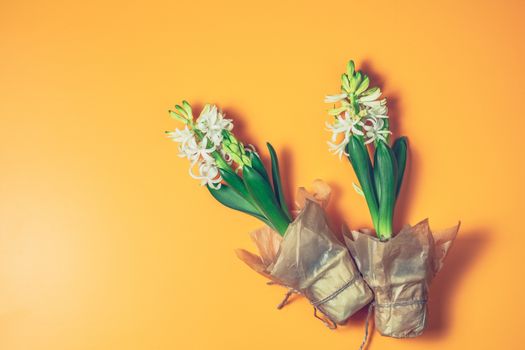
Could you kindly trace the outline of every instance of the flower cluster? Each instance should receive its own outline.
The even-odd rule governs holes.
[[[170,115],[176,119],[181,121],[186,125],[182,130],[176,129],[171,132],[167,132],[169,138],[178,143],[179,156],[188,159],[191,165],[189,171],[190,176],[201,181],[201,185],[207,185],[215,189],[220,189],[222,179],[219,170],[218,162],[222,162],[228,164],[232,164],[232,158],[222,146],[223,140],[230,138],[230,132],[233,128],[233,124],[231,120],[225,118],[223,113],[214,105],[206,105],[201,112],[198,118],[194,122],[191,106],[185,100],[181,106],[177,105],[174,111],[170,111]]]
[[[271,178],[255,148],[251,145],[245,145],[235,137],[232,131],[233,127],[232,120],[226,119],[222,111],[213,105],[205,105],[198,118],[194,119],[192,108],[188,102],[184,101],[181,105],[176,105],[174,110],[169,112],[173,118],[183,123],[184,127],[167,133],[169,138],[178,143],[179,156],[188,159],[191,163],[189,171],[191,177],[198,179],[202,185],[206,185],[212,197],[225,206],[248,214],[260,220],[280,234],[284,235],[292,219],[285,200],[279,169],[278,159],[275,151],[271,144],[267,143],[272,165],[271,170]]]
[[[369,88],[369,77],[359,71],[355,70],[354,62],[350,61],[347,66],[347,72],[342,75],[342,93],[335,95],[330,95],[326,96],[324,101],[327,103],[340,103],[340,106],[329,110],[329,114],[335,117],[333,123],[327,123],[327,127],[332,133],[332,138],[328,143],[330,151],[336,154],[341,158],[343,154],[348,156],[346,149],[351,135],[356,135],[364,138],[366,144],[380,140],[387,141],[388,135],[392,133],[388,129],[388,119],[386,102],[386,98],[380,99],[382,93],[378,87]]]

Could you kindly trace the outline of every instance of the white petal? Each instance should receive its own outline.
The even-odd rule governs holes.
[[[378,89],[376,90],[370,94],[366,95],[361,95],[361,97],[357,100],[360,102],[367,102],[374,101],[381,96],[381,92],[380,89]]]
[[[327,95],[324,100],[325,103],[333,103],[338,102],[348,97],[349,96],[345,93],[341,93],[343,94],[331,95]]]

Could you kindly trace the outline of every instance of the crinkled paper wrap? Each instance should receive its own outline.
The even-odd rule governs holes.
[[[375,326],[382,335],[398,338],[413,337],[420,335],[425,327],[427,316],[427,302],[429,285],[431,280],[443,265],[443,261],[457,234],[459,224],[446,230],[431,232],[427,218],[413,227],[406,226],[395,236],[387,241],[382,241],[371,235],[371,232],[363,230],[345,234],[345,241],[355,261],[365,280],[375,293]]]
[[[296,290],[308,298],[313,305],[332,321],[340,324],[344,322],[354,313],[366,305],[374,298],[371,291],[363,280],[345,246],[338,241],[328,226],[324,211],[320,204],[310,198],[306,198],[303,208],[295,220],[289,226],[283,238],[273,231],[266,227],[252,233],[252,238],[259,249],[260,257],[243,250],[237,250],[238,256],[252,268],[275,282]]]

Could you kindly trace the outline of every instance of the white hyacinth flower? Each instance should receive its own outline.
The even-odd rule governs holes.
[[[214,159],[211,155],[215,150],[215,146],[211,145],[210,148],[210,142],[205,137],[201,142],[197,142],[196,137],[186,139],[184,143],[179,143],[179,152],[178,156],[182,158],[188,158],[193,164],[202,158],[208,161]]]
[[[339,134],[343,134],[349,137],[353,133],[360,136],[364,135],[360,128],[364,124],[357,118],[353,118],[347,110],[343,115],[337,116],[333,124],[327,123],[327,127],[333,133],[332,140],[334,142]]]
[[[341,160],[343,155],[348,156],[348,154],[346,151],[346,147],[349,141],[349,138],[345,138],[339,143],[332,142],[328,141],[327,143],[329,146],[329,151],[335,154],[335,155],[339,155],[338,156]]]
[[[220,175],[218,168],[215,164],[203,163],[200,167],[201,177],[202,175],[201,186],[205,184],[215,189],[220,189],[221,185],[222,178]]]
[[[168,137],[174,141],[182,144],[187,143],[190,139],[194,138],[194,135],[192,131],[186,126],[185,127],[185,128],[181,130],[180,131],[177,127],[173,132],[168,132]]]
[[[329,148],[332,153],[337,154],[341,159],[343,155],[348,155],[346,151],[346,147],[350,139],[350,136],[353,134],[360,136],[365,135],[361,129],[364,125],[359,118],[353,118],[347,110],[343,115],[337,116],[333,124],[326,123],[327,128],[332,132],[332,137],[330,142],[328,142]],[[342,134],[343,136],[342,142],[337,143],[335,142]]]
[[[179,157],[187,158],[190,162],[189,173],[191,177],[200,180],[201,185],[206,185],[212,188],[217,189],[221,188],[222,177],[221,177],[216,158],[220,155],[227,164],[232,165],[234,160],[223,148],[224,135],[233,129],[233,124],[231,120],[224,118],[224,114],[214,105],[207,104],[202,110],[198,119],[194,122],[191,107],[188,103],[184,101],[182,106],[177,105],[175,111],[171,111],[172,116],[186,124],[183,130],[176,129],[172,132],[168,132],[168,137],[178,143]]]
[[[334,95],[329,95],[325,96],[324,102],[327,103],[335,103],[343,100],[347,98],[348,96],[348,94],[344,93],[340,94]]]
[[[179,153],[178,154],[179,157],[191,159],[193,155],[197,152],[198,147],[196,139],[194,133],[186,126],[183,130],[175,129],[175,131],[168,133],[168,137],[174,141],[179,143],[178,148]]]
[[[392,133],[388,130],[384,129],[384,120],[380,118],[370,117],[364,124],[363,128],[365,132],[365,137],[368,139],[364,142],[367,144],[371,143],[377,140],[381,140],[385,142],[387,141],[386,136]]]
[[[215,146],[219,146],[221,144],[223,137],[223,130],[231,131],[233,127],[232,120],[224,118],[223,113],[218,110],[217,106],[213,105],[206,105],[197,120],[196,124],[196,128],[205,134],[208,139],[212,141]]]
[[[222,179],[218,168],[216,164],[213,160],[209,161],[202,159],[197,162],[193,162],[190,169],[189,173],[191,177],[195,179],[200,180],[202,186],[207,185],[214,189],[218,189],[221,187],[221,183]],[[197,167],[198,174],[193,173],[193,167],[194,169],[196,165]]]
[[[193,152],[188,158],[189,159],[193,162],[197,161],[201,159],[206,160],[204,161],[210,162],[214,161],[214,159],[211,154],[216,150],[215,146],[210,144],[209,140],[208,140],[205,136],[197,146],[196,148],[190,150]]]
[[[357,100],[361,108],[366,111],[369,116],[379,118],[388,118],[387,112],[388,112],[386,105],[386,99],[384,98],[380,100],[381,92],[379,88],[374,88],[369,90],[360,96]]]
[[[222,177],[221,176],[215,160],[211,154],[216,150],[215,146],[211,145],[208,139],[205,137],[197,146],[196,148],[188,149],[189,154],[188,159],[190,159],[191,163],[189,170],[190,176],[201,181],[201,185],[208,185],[215,189],[219,189],[221,186]],[[194,172],[196,167],[197,173]]]
[[[199,145],[196,140],[195,138],[191,138],[186,142],[182,144],[179,144],[179,151],[178,156],[182,158],[186,158],[190,160],[197,159],[200,151],[199,149]]]
[[[388,115],[388,110],[386,106],[386,99],[382,99],[379,106],[373,107],[368,110],[368,114],[377,118],[381,118],[385,119],[389,118]]]
[[[340,94],[329,95],[325,96],[324,102],[329,103],[339,103],[328,110],[328,114],[335,117],[334,121],[327,124],[328,130],[332,132],[332,137],[328,143],[330,152],[337,154],[341,159],[344,154],[348,156],[347,149],[348,144],[354,135],[363,137],[365,145],[380,140],[387,142],[391,133],[388,129],[388,112],[386,99],[381,97],[382,93],[379,87],[370,87],[370,79],[367,75],[355,70],[353,60],[348,63],[346,73],[341,76],[342,85]]]
[[[379,88],[373,88],[369,90],[360,95],[358,99],[359,102],[364,104],[373,102],[377,100],[381,95],[381,92]]]

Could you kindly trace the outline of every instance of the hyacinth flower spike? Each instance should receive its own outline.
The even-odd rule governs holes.
[[[406,163],[407,141],[406,137],[399,137],[391,147],[389,144],[391,132],[389,128],[389,119],[386,99],[381,97],[381,90],[377,87],[370,87],[370,80],[367,75],[355,69],[354,61],[349,61],[346,71],[341,78],[341,94],[326,96],[325,102],[339,104],[327,112],[335,119],[327,124],[328,130],[332,132],[332,137],[328,143],[330,152],[337,154],[340,158],[344,155],[348,157],[355,171],[360,187],[353,183],[357,192],[365,197],[377,235],[382,240],[389,240],[393,234],[393,218],[395,205],[402,182]],[[373,163],[370,158],[368,147],[374,146]]]
[[[292,219],[284,197],[278,159],[275,151],[271,144],[267,144],[271,159],[271,179],[263,164],[259,155],[254,148],[247,147],[235,137],[232,131],[234,126],[232,120],[225,118],[224,113],[213,105],[206,104],[198,118],[194,118],[191,106],[188,102],[184,101],[181,105],[176,105],[174,110],[169,111],[171,116],[184,124],[184,129],[176,129],[167,133],[172,140],[178,143],[179,156],[188,159],[190,163],[189,174],[194,178],[200,180],[201,184],[206,186],[213,197],[225,206],[248,214],[260,220],[280,234],[284,234]]]

